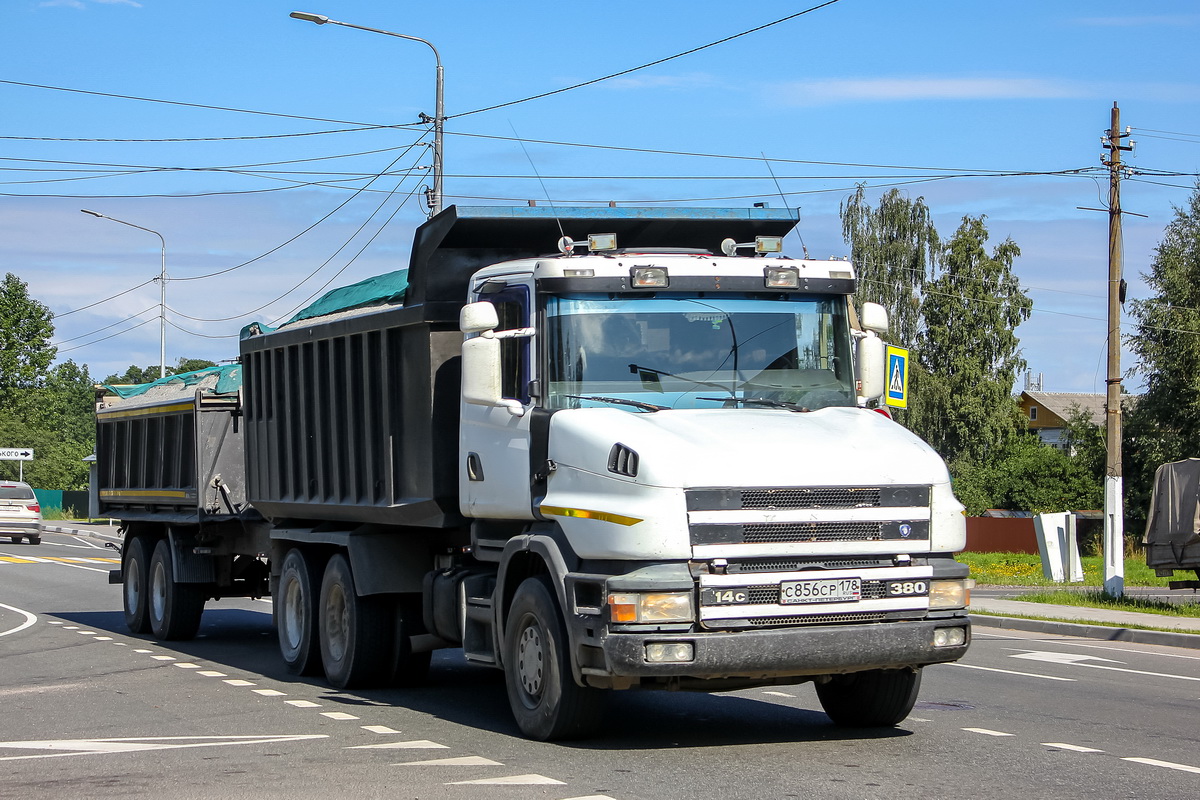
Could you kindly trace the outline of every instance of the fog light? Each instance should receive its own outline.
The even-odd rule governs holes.
[[[965,643],[965,628],[940,628],[935,630],[933,636],[933,646],[938,647],[947,647],[960,646]]]
[[[694,660],[694,646],[692,642],[679,642],[667,643],[649,643],[645,645],[645,660],[649,663],[677,663],[690,662]]]

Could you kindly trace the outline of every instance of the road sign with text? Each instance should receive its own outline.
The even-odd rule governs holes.
[[[0,448],[0,460],[32,461],[34,458],[34,452],[32,448]]]

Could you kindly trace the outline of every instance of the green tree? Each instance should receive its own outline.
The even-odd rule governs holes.
[[[922,197],[911,201],[897,189],[891,189],[880,197],[877,208],[866,203],[864,186],[858,185],[856,192],[840,205],[844,239],[851,247],[851,259],[858,273],[857,299],[861,302],[876,302],[888,309],[891,329],[890,339],[906,347],[914,345],[921,328],[921,289],[932,273],[938,249],[938,236],[929,210]]]
[[[1011,393],[1016,376],[1025,366],[1014,329],[1031,314],[1032,302],[1021,289],[1011,267],[1021,250],[1010,238],[986,252],[988,235],[983,216],[967,216],[940,252],[936,276],[925,284],[921,307],[924,327],[917,339],[916,358],[921,371],[913,370],[921,396],[907,423],[950,462],[985,463],[997,457],[1026,426]]]
[[[1185,206],[1175,208],[1175,216],[1166,228],[1148,273],[1142,275],[1152,296],[1131,302],[1130,314],[1137,322],[1127,341],[1139,360],[1131,372],[1144,378],[1145,391],[1127,413],[1123,460],[1128,516],[1136,520],[1145,520],[1154,472],[1159,465],[1184,458],[1200,456],[1200,180]]]
[[[144,367],[130,365],[124,373],[119,375],[115,374],[110,375],[104,380],[104,384],[125,385],[147,383],[159,379],[160,373],[159,365],[151,365]],[[165,373],[169,376],[216,366],[215,362],[203,359],[184,358],[180,357],[175,366],[168,366]]]
[[[52,315],[47,306],[30,297],[25,283],[12,273],[7,273],[0,287],[0,409],[13,397],[15,392],[38,385],[58,351],[50,343],[54,330]]]
[[[87,489],[88,468],[83,459],[94,452],[94,397],[93,382],[86,367],[69,360],[56,365],[48,371],[38,386],[24,390],[4,407],[5,414],[0,415],[0,443],[34,448],[36,459],[24,464],[23,473],[26,481],[40,489]],[[0,475],[12,479],[21,474],[20,466],[12,462],[0,462]]]
[[[1103,489],[1081,461],[1056,448],[1042,444],[1036,435],[1025,434],[1012,438],[995,458],[986,462],[959,459],[951,465],[956,496],[967,506],[968,514],[977,515],[990,508],[1027,511],[1038,513],[1099,509],[1103,504]]]

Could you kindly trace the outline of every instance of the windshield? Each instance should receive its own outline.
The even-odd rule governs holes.
[[[845,297],[798,295],[759,297],[731,293],[705,297],[662,293],[652,296],[601,298],[594,295],[553,296],[547,299],[548,408],[571,408],[609,404],[615,399],[668,408],[757,407],[776,406],[813,410],[830,406],[854,406],[855,398]],[[621,404],[633,411],[640,406]]]

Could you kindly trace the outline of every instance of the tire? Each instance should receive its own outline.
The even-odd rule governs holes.
[[[125,624],[132,634],[145,634],[150,632],[147,595],[148,591],[148,572],[149,556],[147,539],[141,536],[135,536],[126,540],[123,553],[123,566],[122,570],[123,584],[122,589]]]
[[[11,544],[20,544],[22,540],[22,536],[18,535],[10,536]]]
[[[281,654],[288,672],[297,675],[312,675],[320,670],[320,649],[318,643],[318,574],[310,557],[295,547],[287,553],[283,561],[274,600],[273,610]]]
[[[878,670],[834,676],[830,682],[816,685],[816,692],[824,710],[835,724],[844,727],[892,727],[904,720],[912,710],[918,694],[922,672],[918,670]]]
[[[28,537],[28,542],[32,545],[40,545],[42,539],[40,535],[32,535]]]
[[[544,741],[583,738],[593,734],[603,720],[604,698],[600,690],[579,686],[574,682],[569,661],[567,631],[549,578],[543,575],[526,579],[518,588],[508,615],[503,647],[505,679],[510,706],[519,729],[529,738]]]
[[[326,566],[321,584],[319,607],[319,638],[321,659],[327,681],[337,689],[360,688],[383,685],[391,678],[393,663],[392,628],[393,622],[389,607],[383,598],[357,597],[350,565],[345,556],[339,553],[331,558]]]
[[[158,540],[149,564],[147,588],[147,601],[150,629],[154,636],[162,640],[184,640],[193,638],[198,631],[205,599],[203,584],[177,583],[173,578],[171,545],[168,537]]]

